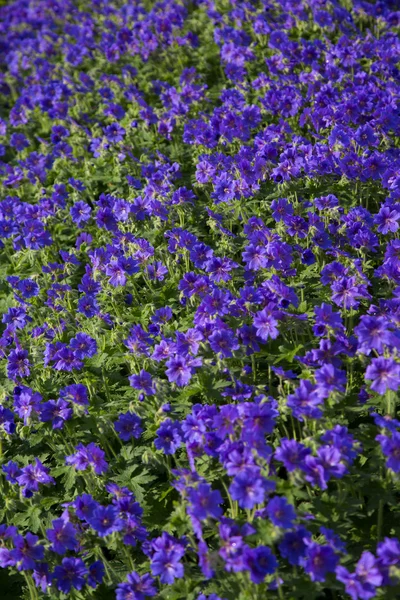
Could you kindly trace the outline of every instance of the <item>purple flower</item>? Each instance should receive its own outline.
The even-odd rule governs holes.
[[[379,559],[383,565],[387,566],[396,565],[400,563],[400,541],[396,538],[385,538],[384,541],[378,544],[377,552]]]
[[[25,570],[30,570],[35,568],[35,562],[43,559],[44,555],[44,547],[38,544],[39,538],[31,533],[27,533],[25,537],[17,534],[13,538],[14,549],[11,552],[11,556],[15,561],[18,570],[22,571]]]
[[[174,549],[170,550],[162,550],[156,551],[151,560],[151,570],[153,575],[158,575],[160,578],[160,582],[166,584],[172,584],[175,579],[183,578],[184,572],[184,568],[180,560],[182,556],[181,552]]]
[[[316,485],[320,485],[321,489],[326,489],[326,482],[332,477],[341,478],[346,473],[347,469],[346,465],[341,462],[343,458],[340,452],[337,448],[330,446],[321,446],[316,453],[319,455],[315,458],[311,456],[307,456],[305,460],[305,479]]]
[[[289,395],[287,401],[288,407],[292,409],[293,416],[302,421],[304,417],[308,418],[319,419],[322,415],[322,411],[317,407],[322,401],[321,393],[319,389],[308,380],[301,380],[298,387],[294,393]]]
[[[5,432],[11,435],[15,432],[16,426],[14,422],[14,413],[8,408],[4,408],[4,406],[0,406],[0,425],[2,425]]]
[[[342,566],[338,566],[336,569],[336,577],[338,581],[342,582],[345,586],[345,590],[348,595],[354,600],[358,600],[365,597],[363,595],[363,590],[362,586],[355,573],[350,573],[346,568]],[[365,598],[372,598],[375,594],[374,592],[373,596],[368,596]]]
[[[0,567],[2,568],[6,568],[11,566],[15,566],[16,562],[15,558],[13,558],[12,551],[4,547],[0,547]]]
[[[89,294],[85,294],[83,297],[79,298],[78,303],[78,311],[84,315],[89,318],[96,316],[99,312],[99,306],[96,299],[93,295]]]
[[[306,555],[308,547],[304,540],[311,539],[311,534],[303,527],[299,527],[294,531],[285,533],[278,547],[281,554],[284,558],[286,558],[291,565],[296,566],[300,565],[301,559]]]
[[[127,583],[118,584],[116,591],[116,600],[145,600],[146,597],[152,597],[156,595],[157,591],[155,587],[155,580],[147,573],[141,576],[137,572],[133,572],[127,575]]]
[[[281,221],[285,217],[289,217],[293,215],[293,207],[291,203],[285,198],[279,198],[272,201],[270,208],[272,212],[272,216],[275,221]]]
[[[315,378],[322,397],[323,396],[328,397],[330,393],[334,391],[343,392],[345,391],[346,381],[346,373],[342,370],[338,369],[331,364],[324,363],[321,368],[315,371]]]
[[[182,387],[188,384],[192,376],[193,371],[193,367],[201,365],[201,359],[191,359],[188,357],[177,356],[169,359],[166,364],[167,368],[166,372],[169,382],[174,383],[180,387]]]
[[[16,149],[18,152],[23,150],[23,149],[28,147],[30,144],[26,137],[23,133],[13,133],[10,138],[10,146]]]
[[[330,546],[335,550],[339,552],[346,552],[346,544],[341,540],[340,536],[331,529],[321,526],[320,529],[321,534],[323,534],[327,541]]]
[[[87,447],[87,453],[89,462],[93,467],[95,473],[99,475],[105,473],[108,469],[108,464],[105,459],[105,454],[103,450],[97,445],[91,442]]]
[[[214,190],[211,195],[216,205],[222,202],[226,202],[229,203],[235,196],[235,185],[234,181],[225,174],[223,174],[215,178],[214,183]]]
[[[130,376],[129,379],[130,384],[134,389],[138,390],[146,395],[155,395],[155,386],[154,386],[151,374],[146,371],[142,369],[138,375],[136,374]]]
[[[265,546],[260,546],[254,549],[250,548],[247,548],[244,555],[244,563],[246,568],[250,573],[250,578],[253,583],[258,584],[262,583],[267,575],[270,575],[274,573],[278,565],[277,561],[270,548]]]
[[[256,329],[257,336],[266,342],[269,338],[276,339],[279,334],[279,330],[277,329],[278,321],[274,318],[269,310],[266,308],[254,315],[253,323]]]
[[[110,277],[109,281],[110,285],[116,287],[121,286],[125,286],[126,282],[126,272],[122,263],[121,259],[113,258],[107,266],[105,271],[106,275]]]
[[[114,505],[110,505],[108,506],[97,506],[94,510],[92,514],[88,516],[87,521],[93,529],[97,532],[100,537],[104,537],[116,531],[120,531],[123,527],[124,523],[119,517],[119,511]]]
[[[244,553],[247,546],[244,544],[242,535],[239,527],[235,525],[231,526],[229,525],[229,521],[224,519],[219,527],[219,533],[221,542],[221,546],[219,550],[219,554],[225,562],[225,570],[229,571],[238,572],[245,569],[244,558]]]
[[[54,570],[54,579],[56,583],[57,589],[65,594],[69,594],[72,588],[78,589],[78,591],[82,589],[85,584],[85,578],[88,573],[88,569],[80,558],[64,558],[61,565],[57,565]]]
[[[199,416],[193,414],[189,414],[181,424],[181,428],[184,435],[185,441],[192,443],[196,443],[201,444],[204,440],[204,436],[207,431],[206,423],[197,417]]]
[[[117,123],[112,123],[112,124],[108,126],[103,129],[104,133],[107,138],[108,141],[112,143],[117,143],[122,141],[126,133],[124,128],[122,127]]]
[[[387,457],[386,466],[391,469],[396,473],[400,472],[400,432],[393,432],[391,438],[384,435],[377,435],[376,440],[380,442],[380,443],[383,454]]]
[[[265,488],[263,480],[256,470],[248,468],[236,475],[233,480],[229,488],[229,492],[233,500],[238,501],[239,506],[245,509],[252,509],[257,504],[263,503],[265,494]]]
[[[82,181],[74,179],[75,178],[69,178],[68,183],[75,189],[79,191],[84,191],[86,188]]]
[[[34,465],[28,465],[21,469],[21,474],[16,478],[18,483],[22,488],[23,494],[26,497],[30,497],[39,490],[39,484],[55,484],[55,480],[49,475],[49,469],[42,464],[40,460],[36,458]]]
[[[395,335],[390,331],[388,319],[380,316],[378,317],[366,315],[363,315],[360,320],[359,326],[355,327],[354,331],[358,339],[358,351],[368,355],[370,354],[372,350],[376,350],[379,354],[383,354],[385,347],[392,345],[395,340]]]
[[[376,563],[376,559],[372,553],[366,551],[362,553],[362,554],[356,566],[356,574],[358,578],[362,583],[363,587],[368,586],[379,587],[383,580],[383,578],[378,568]]]
[[[76,538],[77,530],[70,522],[66,521],[62,518],[51,521],[53,528],[46,531],[48,539],[52,543],[51,550],[63,556],[68,550],[77,550],[78,546],[78,542]]]
[[[4,541],[8,539],[11,539],[18,531],[16,527],[14,526],[8,526],[5,524],[1,525],[0,526],[0,540]]]
[[[2,322],[8,325],[7,329],[9,332],[14,331],[18,329],[23,329],[27,324],[29,318],[26,313],[25,309],[21,307],[12,307],[8,309],[7,313],[3,314]]]
[[[357,299],[361,297],[361,292],[359,287],[356,283],[356,277],[341,277],[331,284],[332,294],[332,301],[339,306],[341,306],[346,309],[357,308],[359,304]]]
[[[36,586],[41,589],[43,593],[46,593],[51,584],[52,579],[52,575],[50,575],[49,571],[49,567],[47,563],[36,563],[35,568],[32,574],[32,576]]]
[[[205,267],[205,271],[210,274],[210,280],[214,282],[226,282],[230,280],[231,276],[229,273],[231,270],[238,267],[238,264],[226,257],[221,258],[217,257],[213,257],[207,261]]]
[[[272,402],[254,403],[243,402],[239,409],[240,415],[243,419],[242,440],[251,444],[254,444],[257,439],[262,443],[265,439],[265,435],[272,433],[275,425],[278,412],[276,409],[276,405],[273,400]],[[263,396],[255,398],[259,401],[265,400]],[[238,387],[237,392],[240,392],[240,387]],[[247,392],[244,388],[242,392]]]
[[[220,506],[223,502],[222,496],[218,490],[212,490],[210,485],[207,483],[201,483],[195,488],[190,489],[188,495],[191,506],[190,507],[190,511],[198,520],[204,520],[210,517],[217,519],[221,517],[223,511]]]
[[[149,356],[149,346],[152,341],[149,333],[144,330],[140,325],[136,325],[130,329],[129,337],[123,342],[128,348],[132,352],[138,355],[142,354],[143,355]]]
[[[141,419],[136,414],[128,412],[129,413],[120,414],[117,421],[114,424],[115,429],[118,433],[120,438],[124,441],[128,441],[133,438],[137,439],[142,435],[143,429],[141,426]]]
[[[28,299],[35,296],[39,295],[39,286],[34,280],[30,279],[20,279],[16,285],[19,293],[24,299]]]
[[[118,120],[122,120],[125,115],[125,112],[121,105],[116,104],[112,103],[108,105],[107,105],[105,109],[104,110],[104,114],[113,117]]]
[[[89,358],[93,356],[97,353],[97,344],[95,340],[88,335],[84,333],[78,333],[70,342],[70,347],[73,351],[76,357],[79,359]]]
[[[400,218],[400,211],[393,207],[387,206],[382,206],[373,221],[378,225],[377,230],[384,235],[390,232],[394,233],[398,230],[400,226],[398,222]]]
[[[341,317],[339,312],[332,311],[332,307],[330,304],[322,303],[320,307],[316,306],[314,310],[316,318],[316,323],[313,328],[314,335],[320,336],[325,335],[331,330],[335,332],[343,330],[343,326]]]
[[[54,362],[54,369],[61,371],[66,371],[70,372],[74,370],[80,370],[83,366],[83,362],[77,358],[75,354],[72,349],[65,347],[61,347],[55,354],[53,358]]]
[[[374,133],[374,129],[368,124],[359,127],[356,132],[355,137],[356,140],[360,146],[373,146],[379,143]],[[327,14],[331,20],[330,14],[325,11],[320,11]]]
[[[249,244],[246,249],[242,254],[243,260],[245,262],[248,269],[256,271],[267,267],[268,263],[267,251],[265,247],[258,245]]]
[[[344,460],[349,464],[353,462],[360,450],[360,446],[353,436],[348,433],[347,427],[336,425],[333,429],[327,430],[321,437],[321,441],[331,444],[340,451]]]
[[[147,265],[146,270],[148,274],[150,280],[154,280],[163,281],[168,271],[167,267],[160,261],[157,261],[153,264],[151,264]]]
[[[308,540],[307,545],[308,546],[306,556],[302,559],[301,563],[304,569],[309,575],[312,581],[322,582],[325,581],[327,574],[334,571],[338,562],[338,558],[337,556],[330,546],[322,545],[309,541]]]
[[[84,243],[85,245],[89,246],[93,240],[93,237],[89,234],[85,232],[81,232],[76,239],[75,246],[78,251]]]
[[[157,431],[157,437],[154,443],[157,450],[162,450],[166,454],[174,454],[181,444],[182,440],[179,424],[173,421],[169,417],[162,422],[162,423]]]
[[[80,226],[89,220],[91,215],[92,210],[90,206],[84,202],[78,200],[70,209],[70,214],[72,218],[73,222]]]
[[[397,391],[400,385],[400,365],[390,358],[379,357],[372,359],[371,363],[367,368],[365,374],[365,380],[373,380],[370,385],[371,389],[379,394],[384,394],[387,389]]]
[[[6,480],[7,481],[13,485],[17,484],[18,483],[17,479],[21,474],[22,473],[17,463],[13,461],[9,461],[6,465],[2,465],[2,471],[5,473],[6,477],[5,476]]]
[[[18,377],[22,377],[30,375],[30,363],[28,357],[28,351],[21,349],[17,349],[11,351],[8,357],[7,370],[7,375],[11,380],[15,381]]]
[[[376,588],[380,587],[384,579],[377,566],[377,562],[374,556],[369,552],[363,552],[361,557],[356,566],[355,573],[350,573],[344,567],[338,566],[336,569],[336,576],[338,580],[345,584],[346,592],[350,595],[353,600],[369,600],[376,596]]]
[[[280,527],[287,529],[291,528],[296,517],[296,513],[293,506],[283,497],[276,496],[270,500],[266,508],[267,515],[271,521],[275,526]]]
[[[87,581],[88,585],[93,588],[96,588],[98,584],[101,584],[104,578],[105,573],[105,569],[104,564],[100,561],[96,561],[90,565],[88,570],[88,574]]]
[[[75,511],[78,518],[84,520],[88,521],[88,520],[93,514],[95,509],[98,505],[90,494],[83,494],[77,497],[74,502]]]
[[[38,392],[34,393],[31,389],[26,387],[20,388],[15,388],[14,393],[14,408],[18,416],[24,420],[24,424],[26,425],[29,423],[29,419],[35,414],[39,414],[41,409],[40,404],[42,397]]]
[[[72,418],[73,412],[69,405],[66,401],[62,399],[55,400],[50,400],[46,402],[41,405],[40,418],[41,422],[47,422],[51,421],[53,429],[62,429],[64,425],[64,422]]]
[[[89,460],[88,453],[86,448],[83,444],[79,444],[76,448],[77,452],[74,454],[66,457],[66,464],[74,466],[77,470],[85,470],[89,465]]]
[[[105,453],[101,448],[92,442],[87,446],[80,444],[78,444],[76,453],[66,457],[66,464],[73,465],[78,470],[85,470],[90,465],[92,465],[96,474],[100,475],[107,471],[108,465],[105,459]]]
[[[152,323],[157,324],[163,325],[164,324],[171,320],[173,316],[173,312],[171,308],[168,306],[166,306],[156,310],[154,314],[151,318]]]
[[[60,390],[60,396],[66,400],[71,401],[79,405],[85,406],[89,404],[88,396],[88,392],[86,386],[82,384],[72,384]]]
[[[211,348],[215,353],[220,354],[225,358],[229,358],[233,356],[232,351],[236,350],[240,347],[236,337],[231,329],[216,329],[211,335],[208,340],[210,344]]]
[[[148,534],[145,527],[141,526],[139,518],[128,514],[128,515],[124,524],[123,533],[123,543],[126,545],[130,545],[134,547],[139,543],[145,542]]]
[[[303,467],[303,462],[306,456],[310,454],[311,450],[295,440],[285,438],[281,438],[280,445],[275,452],[275,458],[284,464],[285,468],[290,472]]]

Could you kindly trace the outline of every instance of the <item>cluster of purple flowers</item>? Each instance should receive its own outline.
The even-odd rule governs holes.
[[[1,10],[0,225],[0,368],[4,385],[0,391],[0,486],[4,503],[0,533],[0,567],[23,572],[32,600],[39,594],[84,594],[103,583],[114,590],[117,600],[143,600],[148,597],[195,597],[199,600],[224,600],[240,594],[302,597],[306,585],[316,594],[332,589],[340,597],[364,600],[400,589],[400,531],[392,524],[400,463],[400,425],[397,396],[400,385],[400,157],[399,10],[398,1],[280,0],[213,0],[110,3],[106,1],[15,0]]]

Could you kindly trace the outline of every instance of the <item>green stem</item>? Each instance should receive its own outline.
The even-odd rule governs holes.
[[[254,353],[251,356],[252,369],[253,383],[256,383],[256,363]]]
[[[280,599],[280,600],[284,600],[284,597],[282,588],[280,584],[278,571],[276,574],[277,587],[278,591],[278,595]]]
[[[234,504],[231,497],[228,489],[224,481],[222,481],[223,486],[226,492],[228,500],[230,505],[232,519],[236,517],[236,513],[235,509]]]
[[[102,376],[104,387],[105,394],[108,402],[110,402],[112,401],[110,396],[106,375],[104,368],[102,370]]]
[[[380,540],[382,536],[383,520],[383,514],[384,502],[381,498],[379,501],[378,509],[377,526],[377,537],[378,541]]]
[[[109,562],[106,558],[101,547],[98,547],[98,552],[100,556],[101,561],[103,562],[106,572],[107,577],[109,581],[109,584],[113,584],[119,579],[117,575]]]
[[[24,572],[23,573],[24,577],[29,590],[29,592],[31,600],[38,600],[38,596],[36,590],[35,584],[31,578],[31,576]]]
[[[118,457],[111,444],[105,435],[101,435],[101,438],[100,438],[103,442],[105,447],[108,448],[108,449],[114,457],[116,459],[118,459]]]
[[[395,410],[395,397],[394,399],[394,403],[392,403],[393,394],[391,390],[387,390],[386,395],[386,407],[387,413],[389,416],[393,416],[392,412],[394,407]],[[396,412],[394,409],[394,413]]]
[[[128,561],[129,566],[131,571],[133,571],[135,570],[135,566],[132,558],[126,546],[124,544],[123,547],[123,551]]]
[[[297,441],[296,431],[294,419],[292,413],[290,416],[292,427],[294,440]]]

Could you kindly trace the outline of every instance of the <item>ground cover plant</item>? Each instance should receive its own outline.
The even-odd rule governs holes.
[[[400,322],[400,7],[398,1],[328,0],[194,1],[18,0],[0,8],[0,577],[1,599],[143,600],[151,597],[169,600],[343,599],[400,598],[400,417],[398,413]]]

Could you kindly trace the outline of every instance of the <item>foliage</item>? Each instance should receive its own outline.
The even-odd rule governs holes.
[[[398,416],[400,292],[399,24],[398,3],[330,0],[195,1],[17,0],[0,10],[0,312],[0,585],[4,598],[136,600],[154,596],[166,600],[342,599],[399,598],[400,589],[400,437]]]

